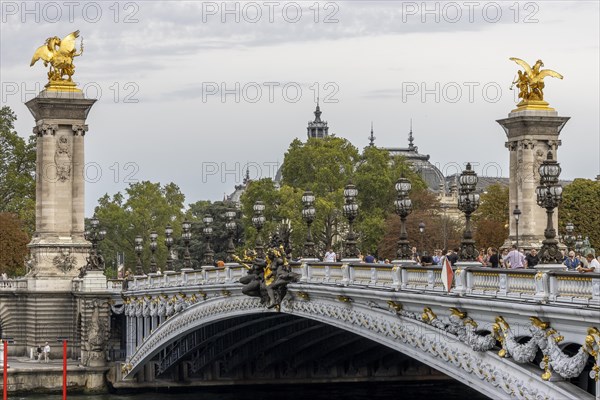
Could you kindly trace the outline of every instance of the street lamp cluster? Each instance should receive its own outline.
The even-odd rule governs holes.
[[[467,163],[466,168],[460,176],[459,181],[460,186],[458,200],[458,207],[465,215],[466,223],[460,250],[459,257],[460,261],[476,261],[479,254],[476,249],[471,228],[471,214],[476,211],[480,203],[480,198],[479,194],[475,192],[478,179],[477,175],[472,169],[470,163]]]
[[[202,232],[205,239],[205,249],[202,261],[204,265],[214,265],[214,252],[211,246],[211,238],[213,234],[212,224],[214,220],[210,214],[206,214],[202,219],[203,225]],[[186,220],[182,223],[182,231],[181,238],[184,247],[183,254],[183,267],[192,270],[194,266],[190,251],[190,243],[192,239],[192,225],[190,221]],[[227,219],[226,228],[229,233],[229,242],[227,251],[228,255],[228,261],[232,261],[231,255],[235,252],[233,241],[237,227],[236,222],[232,220],[236,217],[236,210],[228,209],[224,215]],[[174,260],[172,250],[174,244],[173,229],[170,224],[165,227],[165,237],[164,242],[167,249],[166,270],[173,270],[174,266]],[[144,249],[144,241],[142,235],[136,235],[134,242],[134,249],[137,257],[136,264],[136,275],[143,275],[144,271],[142,258],[142,254]],[[150,267],[150,273],[156,273],[158,269],[155,253],[158,247],[158,235],[156,231],[150,233],[150,243],[149,247],[151,252]]]
[[[542,247],[539,254],[540,262],[544,264],[561,264],[563,258],[558,246],[558,241],[556,238],[556,232],[553,226],[553,216],[554,210],[560,203],[562,199],[562,187],[558,183],[558,179],[561,169],[557,161],[553,160],[552,153],[548,151],[547,158],[539,167],[540,180],[540,184],[536,189],[537,204],[546,209],[547,217],[547,225],[544,234],[545,238],[542,243]]]

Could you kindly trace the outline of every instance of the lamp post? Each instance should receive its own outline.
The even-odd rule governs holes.
[[[158,235],[156,231],[152,231],[150,235],[150,244],[151,256],[150,267],[151,273],[156,273],[157,271],[157,265],[155,255],[155,253],[157,249],[157,241]]]
[[[458,208],[465,214],[466,222],[465,229],[461,243],[461,248],[459,258],[462,261],[476,261],[478,256],[478,252],[475,247],[475,243],[471,228],[471,215],[479,206],[480,196],[475,191],[478,180],[476,173],[472,170],[470,162],[469,164],[468,162],[466,168],[460,176],[459,181],[460,186],[458,200]]]
[[[188,269],[192,268],[191,260],[191,256],[189,250],[189,246],[191,238],[191,223],[187,220],[182,223],[182,238],[184,242],[184,248],[185,246],[184,255],[184,268]]]
[[[547,217],[547,225],[544,234],[545,238],[542,243],[539,256],[541,264],[562,264],[562,255],[559,250],[558,245],[558,241],[556,238],[556,232],[553,226],[553,216],[554,210],[560,203],[562,199],[562,186],[558,185],[558,180],[561,170],[560,166],[557,161],[553,160],[551,152],[548,152],[547,157],[539,167],[540,181],[540,185],[536,188],[537,202],[539,206],[546,209]]]
[[[230,208],[225,213],[227,220],[225,225],[227,230],[229,234],[228,242],[227,255],[227,262],[233,262],[234,260],[235,247],[234,245],[233,238],[235,234],[237,226],[234,220],[236,215],[236,211]]]
[[[144,274],[143,269],[142,263],[141,256],[143,249],[143,240],[142,238],[139,234],[135,239],[135,249],[134,247],[137,256],[136,275],[140,276]]]
[[[345,203],[343,206],[343,214],[348,220],[349,224],[349,228],[344,247],[344,258],[355,259],[360,255],[356,243],[357,238],[353,228],[353,223],[358,214],[358,205],[356,202],[356,198],[358,191],[354,185],[351,183],[346,185],[344,191]]]
[[[419,244],[421,255],[423,254],[424,239],[423,241],[424,235],[425,226],[424,222],[420,222],[418,226],[418,227],[420,234],[420,242]]]
[[[172,271],[173,269],[173,259],[171,249],[172,246],[174,241],[172,236],[173,232],[173,230],[170,224],[168,224],[165,229],[165,244],[167,248],[167,258],[166,262],[167,266],[167,270]]]
[[[576,239],[574,235],[573,234],[574,230],[574,226],[572,222],[568,222],[565,227],[566,232],[568,232],[564,236],[564,240],[568,250],[569,251],[573,250],[574,248],[575,243]]]
[[[254,214],[252,221],[253,226],[257,229],[257,235],[256,239],[255,246],[256,257],[260,259],[264,259],[264,248],[262,240],[261,231],[264,226],[265,222],[264,212],[265,206],[262,201],[258,200],[253,206]]]
[[[519,229],[518,231],[519,226],[519,222],[520,216],[522,213],[518,206],[519,205],[515,205],[515,209],[513,211],[513,215],[515,219],[516,235],[516,242],[517,250],[519,247]]]
[[[206,246],[204,254],[204,258],[203,261],[204,265],[211,266],[214,264],[214,251],[212,250],[210,242],[213,231],[212,226],[211,226],[213,222],[213,218],[210,214],[206,214],[203,218],[204,227],[203,229],[203,233],[205,237]]]
[[[304,259],[316,259],[315,245],[313,239],[311,230],[311,226],[314,221],[316,213],[314,206],[315,197],[312,191],[306,190],[302,197],[302,202],[304,207],[302,211],[302,217],[307,225],[307,233],[306,240],[304,246],[302,255]]]
[[[104,270],[104,260],[98,247],[98,243],[104,239],[106,234],[106,230],[99,227],[99,221],[95,214],[90,221],[90,228],[84,231],[84,238],[91,242],[92,246],[86,266],[82,272],[84,276],[87,271],[97,270],[100,271]]]
[[[397,245],[397,256],[398,260],[407,260],[411,259],[411,251],[406,228],[406,218],[412,211],[412,201],[408,196],[412,187],[411,182],[402,176],[395,184],[395,189],[397,193],[397,198],[394,203],[396,212],[399,216],[401,221],[401,227],[400,236]]]

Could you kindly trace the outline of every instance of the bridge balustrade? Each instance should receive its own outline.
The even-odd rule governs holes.
[[[517,299],[529,301],[582,304],[600,308],[600,273],[559,272],[555,271],[495,269],[469,266],[455,268],[455,281],[450,293],[454,295],[506,299]],[[446,292],[441,279],[442,268],[438,266],[395,265],[385,264],[347,263],[337,262],[333,263],[315,262],[313,263],[291,263],[291,269],[300,276],[299,283],[305,283],[344,286],[377,288],[385,290],[439,293]],[[248,271],[244,266],[232,263],[223,268],[203,267],[199,270],[167,271],[162,274],[150,274],[146,276],[137,276],[128,282],[127,291],[142,291],[158,288],[174,288],[197,285],[216,285],[235,284]],[[122,280],[109,280],[109,290],[120,291],[123,286]]]
[[[0,280],[0,290],[12,291],[17,290],[26,290],[28,287],[27,279],[10,279],[6,280]]]

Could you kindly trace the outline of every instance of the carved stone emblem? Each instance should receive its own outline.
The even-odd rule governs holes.
[[[62,254],[55,256],[53,260],[53,265],[57,268],[62,272],[66,274],[70,271],[76,266],[77,262],[76,258],[72,255],[71,255],[69,250],[62,250]]]
[[[66,136],[60,136],[57,141],[57,146],[54,158],[56,166],[57,172],[57,177],[61,182],[65,182],[70,178],[71,172],[71,155],[68,140]]]

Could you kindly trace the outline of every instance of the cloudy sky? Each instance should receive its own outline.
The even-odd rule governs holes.
[[[1,1],[0,60],[1,104],[10,106],[18,115],[17,132],[27,137],[35,123],[23,103],[41,91],[46,75],[43,65],[28,66],[34,50],[49,36],[64,36],[79,28],[84,39],[84,55],[76,60],[76,80],[90,98],[99,98],[88,118],[89,131],[86,137],[86,215],[91,214],[98,198],[105,193],[113,194],[137,179],[177,183],[185,194],[187,204],[202,199],[219,200],[243,179],[246,164],[250,164],[251,178],[272,176],[292,139],[304,137],[318,96],[331,133],[347,138],[359,148],[366,146],[372,121],[379,146],[406,146],[409,126],[412,117],[416,146],[445,172],[450,174],[470,160],[479,174],[508,176],[508,153],[502,128],[494,120],[506,117],[516,102],[515,91],[508,90],[518,68],[508,57],[519,57],[533,64],[538,59],[565,76],[564,81],[546,78],[546,98],[561,116],[572,117],[561,134],[559,157],[565,179],[600,175],[599,78],[599,5],[598,1],[478,2],[276,2],[161,2],[157,1],[103,2],[41,2]]]

